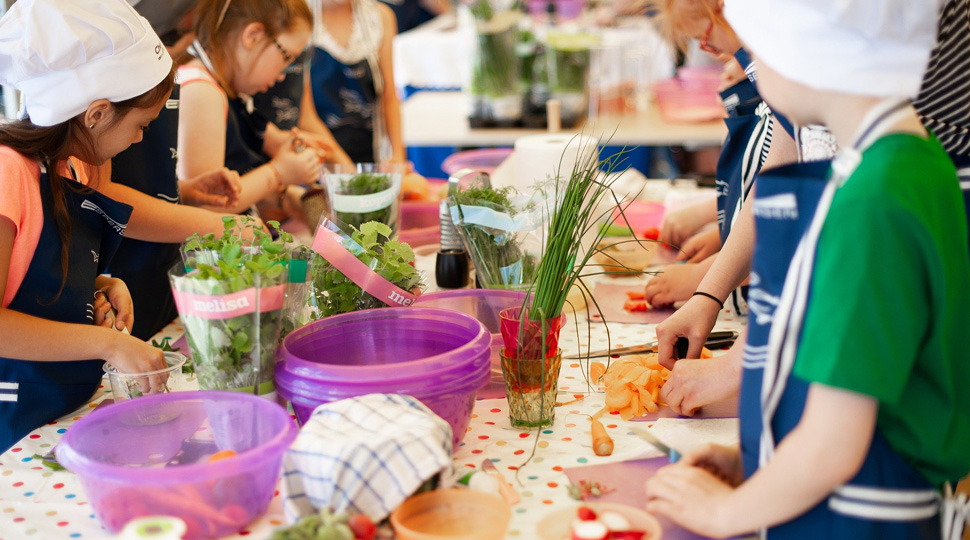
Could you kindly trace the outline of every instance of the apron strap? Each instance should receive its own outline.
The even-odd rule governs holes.
[[[941,540],[962,540],[965,531],[970,525],[970,502],[966,493],[955,493],[951,484],[947,483],[944,487],[944,494],[942,514],[941,535]]]

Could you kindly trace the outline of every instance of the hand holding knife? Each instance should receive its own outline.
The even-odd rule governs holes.
[[[569,355],[565,355],[561,358],[569,360],[613,356],[620,356],[634,354],[642,354],[652,352],[657,352],[657,342],[654,341],[647,344],[594,351],[585,354]],[[732,331],[719,331],[710,333],[705,343],[708,348],[719,348],[729,346],[737,339],[739,333]],[[683,358],[687,356],[688,342],[686,338],[679,338],[676,346],[678,357]]]

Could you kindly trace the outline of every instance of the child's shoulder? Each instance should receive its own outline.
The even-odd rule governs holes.
[[[845,194],[871,200],[889,200],[904,201],[916,198],[926,199],[936,196],[950,197],[959,189],[955,168],[942,146],[934,136],[921,137],[915,134],[897,133],[883,136],[864,152],[862,160],[845,185]]]
[[[38,176],[40,169],[39,164],[10,147],[0,145],[0,175],[5,183],[13,181],[20,181],[34,178]]]

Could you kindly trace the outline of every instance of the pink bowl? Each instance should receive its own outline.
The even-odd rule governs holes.
[[[480,149],[464,151],[453,154],[446,158],[442,164],[442,170],[449,175],[463,168],[469,168],[486,172],[491,175],[500,164],[511,155],[513,148],[483,148]]]
[[[262,514],[270,503],[279,477],[282,455],[296,437],[297,429],[287,412],[274,402],[244,393],[206,391],[160,394],[114,404],[93,412],[73,425],[57,446],[57,460],[78,476],[95,513],[106,529],[116,534],[132,519],[153,515],[170,515],[182,519],[187,525],[186,540],[202,540],[218,538],[238,532]],[[214,453],[228,450],[235,452],[231,457],[209,462]]]
[[[712,121],[723,117],[725,113],[716,90],[688,86],[678,79],[668,79],[654,84],[653,89],[659,110],[664,119],[673,123],[690,123]]]

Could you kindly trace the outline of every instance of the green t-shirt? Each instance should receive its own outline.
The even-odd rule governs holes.
[[[960,189],[952,163],[936,139],[896,133],[883,137],[865,151],[859,167],[835,194],[819,240],[805,320],[793,372],[802,379],[869,395],[879,401],[877,428],[895,450],[934,485],[963,478],[970,469],[970,299],[970,258],[967,251],[967,226]]]

